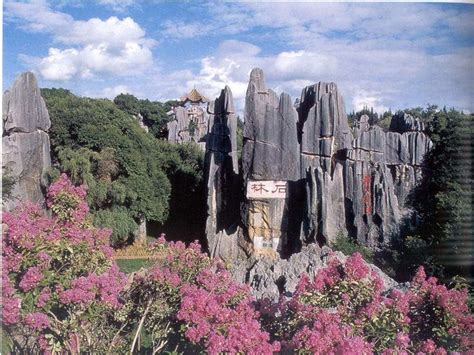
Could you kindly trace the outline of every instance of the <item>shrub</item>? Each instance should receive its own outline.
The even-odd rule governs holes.
[[[328,266],[317,273],[312,281],[306,275],[301,278],[294,295],[290,300],[282,300],[278,306],[280,313],[266,315],[266,328],[272,330],[274,338],[283,338],[283,345],[287,350],[305,353],[371,353],[371,352],[392,354],[406,352],[446,353],[446,351],[463,351],[472,350],[473,344],[474,318],[469,313],[466,289],[448,289],[433,278],[427,279],[421,267],[407,292],[393,290],[387,294],[383,292],[381,279],[364,263],[361,254],[355,253],[343,263],[335,258],[331,259]]]
[[[148,247],[147,254],[152,265],[133,274],[128,281],[112,259],[112,252],[109,246],[110,231],[92,227],[85,198],[87,193],[83,186],[74,186],[64,174],[48,190],[47,203],[53,215],[49,218],[39,207],[27,204],[12,213],[4,213],[2,296],[2,325],[13,351],[23,353],[107,353],[176,351],[187,352],[271,354],[280,350],[280,343],[284,352],[366,354],[374,352],[383,354],[468,352],[473,350],[474,319],[469,310],[467,289],[460,284],[450,289],[425,275],[424,269],[420,267],[408,290],[384,291],[382,280],[363,260],[361,254],[355,253],[343,262],[332,256],[326,268],[319,270],[312,280],[303,274],[291,299],[282,299],[277,305],[262,300],[258,313],[248,286],[236,283],[220,261],[207,257],[196,242],[186,247],[183,242],[166,243],[163,237]]]
[[[130,287],[124,296],[126,303],[123,309],[128,311],[123,314],[124,321],[130,323],[132,349],[136,349],[137,340],[142,333],[151,338],[151,351],[165,348],[172,349],[176,348],[182,351],[191,347],[194,351],[205,350],[211,353],[234,353],[239,352],[268,353],[278,348],[278,344],[269,344],[269,335],[261,330],[257,314],[252,305],[248,287],[237,284],[219,261],[210,258],[201,252],[199,243],[192,243],[188,248],[181,242],[166,243],[162,236],[157,242],[151,245],[150,250],[154,262],[153,266],[136,274]]]
[[[28,353],[33,352],[62,352],[77,353],[87,351],[105,351],[108,347],[104,340],[110,337],[111,328],[105,324],[116,309],[120,308],[119,293],[125,283],[125,277],[110,258],[112,252],[109,246],[110,230],[92,228],[88,219],[88,208],[85,202],[86,189],[73,186],[66,176],[62,175],[56,183],[50,186],[47,197],[47,203],[53,213],[53,217],[48,217],[36,206],[27,204],[12,213],[4,213],[4,222],[5,226],[2,243],[3,249],[2,255],[3,267],[2,282],[3,286],[2,321],[5,330],[11,339],[16,350]]]
[[[364,260],[372,264],[374,260],[374,255],[373,251],[366,247],[362,246],[358,244],[347,236],[341,232],[338,233],[334,242],[331,246],[334,250],[340,251],[346,255],[351,255],[357,252],[363,256]]]

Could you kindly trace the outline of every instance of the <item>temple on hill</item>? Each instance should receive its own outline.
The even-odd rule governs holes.
[[[192,105],[197,105],[206,104],[210,101],[206,97],[199,92],[196,88],[193,88],[189,93],[181,97],[179,100],[183,102],[183,106],[189,103]]]
[[[204,152],[205,148],[205,140],[207,132],[208,119],[207,108],[208,99],[195,88],[193,88],[190,92],[180,98],[182,102],[181,106],[175,107],[168,113],[171,119],[167,124],[168,132],[168,141],[179,144],[193,141],[199,145]]]

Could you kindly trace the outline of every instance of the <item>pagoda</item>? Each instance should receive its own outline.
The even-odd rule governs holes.
[[[203,95],[195,88],[193,88],[189,93],[181,97],[180,99],[183,103],[183,105],[186,105],[187,103],[191,103],[191,105],[200,105],[208,103],[210,100]]]

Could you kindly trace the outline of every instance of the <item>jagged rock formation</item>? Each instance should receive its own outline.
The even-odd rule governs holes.
[[[218,257],[225,260],[233,260],[239,257],[240,249],[238,245],[238,236],[241,231],[239,227],[239,205],[240,197],[239,174],[236,137],[237,123],[231,89],[227,86],[221,92],[220,96],[208,104],[209,122],[206,146],[205,165],[205,180],[207,184],[207,202],[208,216],[206,222],[206,233],[208,245],[211,256]]]
[[[389,132],[385,133],[379,126],[361,128],[355,130],[355,138],[352,144],[352,149],[348,151],[344,163],[346,187],[345,196],[352,208],[346,220],[348,227],[356,237],[359,242],[372,247],[388,243],[399,236],[401,229],[410,224],[411,212],[406,204],[409,193],[421,179],[424,155],[432,148],[432,141],[422,132],[424,128],[420,121],[406,114],[402,114],[393,116]]]
[[[47,132],[51,124],[48,112],[33,72],[23,73],[17,78],[10,91],[5,92],[3,98],[3,118],[4,126],[2,140],[2,171],[6,170],[15,181],[11,199],[5,202],[4,206],[7,210],[11,210],[21,201],[28,201],[43,204],[44,198],[41,188],[44,183],[44,173],[51,165],[49,136]]]
[[[242,283],[246,283],[250,286],[252,294],[258,299],[268,298],[274,302],[277,302],[281,296],[287,297],[291,297],[295,290],[301,275],[305,273],[312,278],[320,269],[326,267],[331,249],[327,247],[320,247],[314,243],[306,246],[298,253],[292,255],[287,259],[251,258],[235,266],[231,271],[235,280]],[[377,267],[371,264],[367,265],[380,277],[383,282],[384,291],[401,286],[385,274]],[[344,261],[347,257],[338,251],[332,254],[339,260]]]
[[[393,118],[390,131],[386,133],[378,126],[370,127],[368,116],[362,116],[353,132],[349,127],[342,97],[334,83],[320,83],[304,88],[295,109],[288,94],[277,95],[266,87],[262,70],[254,69],[251,73],[246,99],[244,133],[244,144],[242,158],[244,190],[250,183],[253,189],[258,181],[260,190],[270,186],[268,180],[286,185],[286,198],[256,197],[248,192],[242,211],[242,222],[246,239],[254,246],[253,254],[271,255],[276,250],[280,256],[287,257],[309,243],[329,244],[340,234],[356,238],[361,244],[374,248],[387,244],[400,235],[401,228],[410,223],[411,212],[406,205],[407,196],[421,177],[424,156],[432,145],[428,137],[422,132],[424,128],[421,122],[407,114],[397,115]]]
[[[170,113],[172,120],[167,123],[168,135],[168,141],[179,144],[189,142],[194,142],[200,146],[203,151],[205,150],[206,142],[206,135],[208,131],[208,115],[205,109],[197,104],[197,102],[188,107],[179,106],[174,108]]]
[[[295,229],[289,214],[291,204],[296,201],[300,194],[300,189],[297,182],[300,177],[300,170],[299,147],[296,131],[297,123],[297,113],[289,95],[281,94],[279,98],[274,91],[266,88],[262,69],[254,69],[250,75],[250,80],[246,96],[246,105],[243,138],[244,142],[242,154],[242,162],[244,182],[244,189],[247,189],[249,181],[256,181],[269,180],[286,182],[286,189],[288,198],[263,199],[259,198],[248,199],[243,210],[242,222],[247,232],[247,237],[254,247],[253,253],[272,255],[276,252],[284,253],[290,248],[287,241],[299,237],[299,228]]]
[[[423,132],[423,123],[407,114],[394,115],[389,133],[376,126],[370,127],[368,116],[362,116],[353,131],[349,127],[342,96],[334,83],[320,83],[304,88],[299,101],[293,106],[290,96],[284,93],[279,96],[266,86],[262,69],[254,69],[251,73],[245,104],[244,141],[242,153],[242,182],[239,186],[235,141],[236,121],[230,91],[227,87],[216,101],[209,105],[210,122],[207,143],[206,163],[208,190],[208,217],[206,231],[210,254],[230,260],[246,256],[251,259],[264,256],[282,263],[281,258],[297,259],[300,251],[313,244],[330,245],[340,235],[356,239],[360,244],[377,249],[398,238],[403,230],[413,224],[413,213],[407,203],[408,196],[422,176],[424,155],[431,149],[432,143]],[[247,267],[246,279],[263,273],[253,267]],[[276,285],[278,280],[260,282]],[[291,266],[281,264],[281,268],[291,270]],[[237,214],[240,202],[240,224]],[[262,264],[262,270],[270,266]],[[287,281],[292,278],[285,273]]]
[[[336,162],[343,152],[350,148],[352,138],[345,111],[343,99],[334,83],[319,83],[312,86],[307,87],[302,91],[299,108],[298,134],[301,145],[301,177],[306,179],[306,192],[307,196],[306,211],[303,223],[303,238],[304,244],[315,240],[324,243],[336,236],[338,232],[345,229],[344,217],[345,213],[343,167]]]

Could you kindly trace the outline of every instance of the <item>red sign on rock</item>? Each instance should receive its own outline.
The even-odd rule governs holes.
[[[364,207],[364,211],[366,215],[371,215],[372,213],[372,200],[371,177],[370,175],[366,175],[364,176],[363,177],[363,184],[362,188],[363,194]]]

